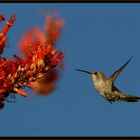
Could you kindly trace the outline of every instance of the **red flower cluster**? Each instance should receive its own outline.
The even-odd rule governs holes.
[[[31,88],[39,94],[47,94],[51,92],[55,87],[56,85],[56,81],[58,78],[58,71],[59,67],[56,66],[62,61],[62,60],[64,56],[63,52],[58,52],[58,49],[53,47],[60,34],[62,28],[64,24],[63,20],[61,20],[54,16],[50,16],[46,19],[45,23],[45,27],[44,32],[42,31],[37,27],[34,28],[26,32],[22,39],[21,39],[19,43],[19,47],[21,50],[25,58],[21,58],[14,54],[14,60],[12,60],[2,57],[0,59],[0,108],[3,108],[5,99],[12,94],[16,94],[17,93],[22,96],[26,97],[27,95],[28,94],[21,90],[21,88],[26,86]],[[7,32],[13,24],[15,20],[14,14],[6,24],[3,30],[1,31],[0,36],[0,53],[2,54],[5,45]]]

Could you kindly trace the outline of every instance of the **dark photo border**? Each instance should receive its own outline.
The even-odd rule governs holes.
[[[71,3],[84,3],[82,4],[91,3],[140,3],[140,0],[0,0],[0,3],[8,3],[6,4],[11,3],[68,3],[66,4]],[[79,136],[75,137],[71,136],[64,137],[64,136],[53,137],[55,136],[49,137],[51,136],[46,137],[38,136],[39,137],[35,136],[36,137],[32,136],[28,137],[24,136],[16,137],[18,136],[6,137],[8,136],[3,136],[1,137],[0,135],[0,139],[4,140],[19,139],[17,140],[24,139],[28,140],[33,139],[37,140],[36,139],[38,140],[42,139],[43,140],[48,139],[46,140],[51,139],[49,140],[55,139],[53,140],[60,139],[86,139],[84,140],[88,139],[107,140],[122,140],[127,139],[125,140],[130,139],[128,140],[140,139],[140,136],[136,137],[134,136],[130,137],[126,136],[121,137],[117,136],[110,137],[110,136],[101,137],[99,136],[100,137],[83,136],[84,137]]]

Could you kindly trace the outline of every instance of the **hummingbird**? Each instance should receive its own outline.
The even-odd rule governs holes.
[[[106,77],[103,72],[98,71],[90,72],[85,70],[77,69],[75,70],[86,73],[92,76],[94,86],[97,92],[102,96],[108,101],[111,103],[115,102],[116,101],[121,101],[132,102],[136,102],[140,100],[140,97],[135,96],[126,94],[121,92],[114,84],[114,82],[123,69],[127,66],[130,61],[131,61],[132,57],[130,57],[128,61],[122,66],[117,70],[109,77]]]

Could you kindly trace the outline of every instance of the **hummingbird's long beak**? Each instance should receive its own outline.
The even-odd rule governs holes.
[[[90,74],[92,74],[92,72],[87,71],[79,69],[75,69],[78,71],[84,72]]]

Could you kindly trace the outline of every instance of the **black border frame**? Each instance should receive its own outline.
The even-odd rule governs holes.
[[[33,140],[35,139],[39,140],[40,139],[48,139],[46,140],[50,139],[52,140],[52,139],[56,140],[57,139],[87,139],[108,140],[113,140],[113,139],[117,140],[121,140],[128,139],[126,140],[130,139],[128,140],[140,139],[140,136],[122,136],[124,137],[120,136],[0,136],[0,139],[8,140],[15,139],[19,139],[17,140],[24,139],[28,140],[33,139]],[[91,3],[140,3],[140,0],[0,0],[0,3],[84,3],[82,4]]]

